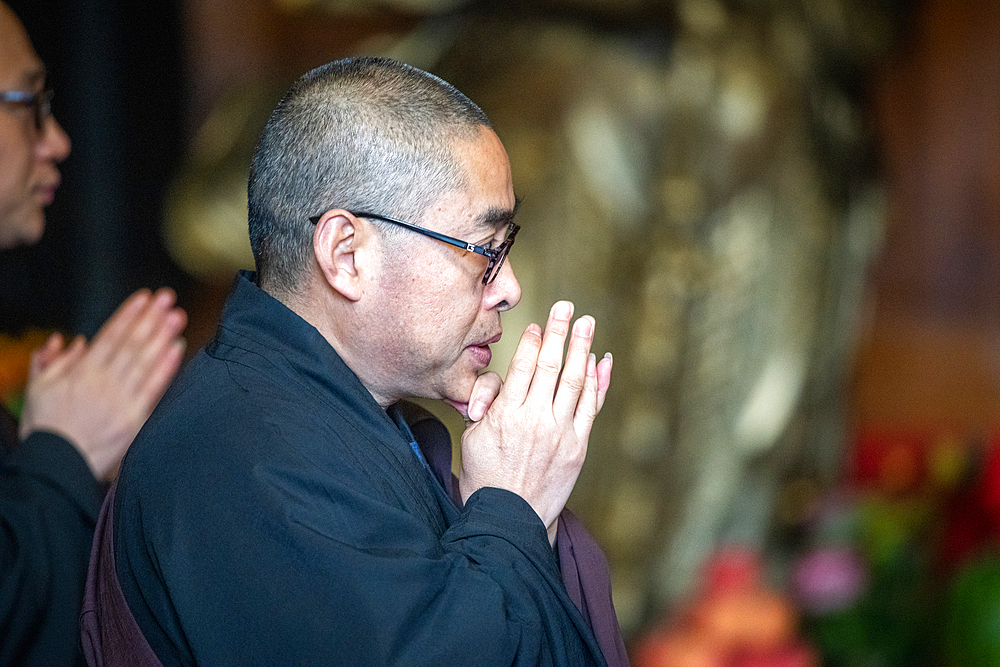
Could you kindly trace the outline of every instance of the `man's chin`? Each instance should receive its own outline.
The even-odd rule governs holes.
[[[0,249],[8,249],[23,245],[33,245],[39,241],[44,231],[45,216],[30,216],[22,219],[8,219],[0,218]]]
[[[14,245],[20,245],[29,246],[34,245],[40,241],[43,235],[45,228],[45,216],[43,210],[39,210],[28,216],[19,229],[19,236]]]

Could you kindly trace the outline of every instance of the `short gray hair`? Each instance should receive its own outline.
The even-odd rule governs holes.
[[[462,186],[464,175],[451,150],[456,139],[472,140],[489,121],[480,108],[450,84],[424,71],[389,59],[368,57],[335,61],[310,71],[293,84],[274,110],[254,150],[248,185],[249,234],[260,285],[272,292],[295,292],[312,253],[313,226],[307,219],[333,208],[362,210],[417,222],[435,199]]]

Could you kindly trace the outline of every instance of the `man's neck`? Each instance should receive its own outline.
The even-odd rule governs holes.
[[[328,294],[318,294],[308,289],[298,293],[269,294],[310,324],[321,334],[384,410],[402,398],[381,390],[378,383],[373,381],[363,370],[369,366],[353,352],[354,346],[350,345],[353,320],[355,316],[351,304]]]

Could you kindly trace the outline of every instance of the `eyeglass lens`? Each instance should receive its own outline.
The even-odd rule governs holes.
[[[486,275],[484,278],[484,284],[490,284],[496,279],[502,267],[507,253],[506,247],[501,253],[501,255],[495,261],[491,260],[487,269]]]
[[[519,226],[513,225],[510,232],[505,240],[498,249],[498,253],[490,258],[486,273],[483,279],[483,284],[487,285],[493,282],[497,277],[510,250],[516,235],[519,230]]]

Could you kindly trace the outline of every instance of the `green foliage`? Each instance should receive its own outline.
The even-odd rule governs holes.
[[[1000,666],[1000,555],[994,549],[990,549],[969,562],[959,571],[948,592],[945,615],[944,647],[949,664],[955,667],[966,666]]]

